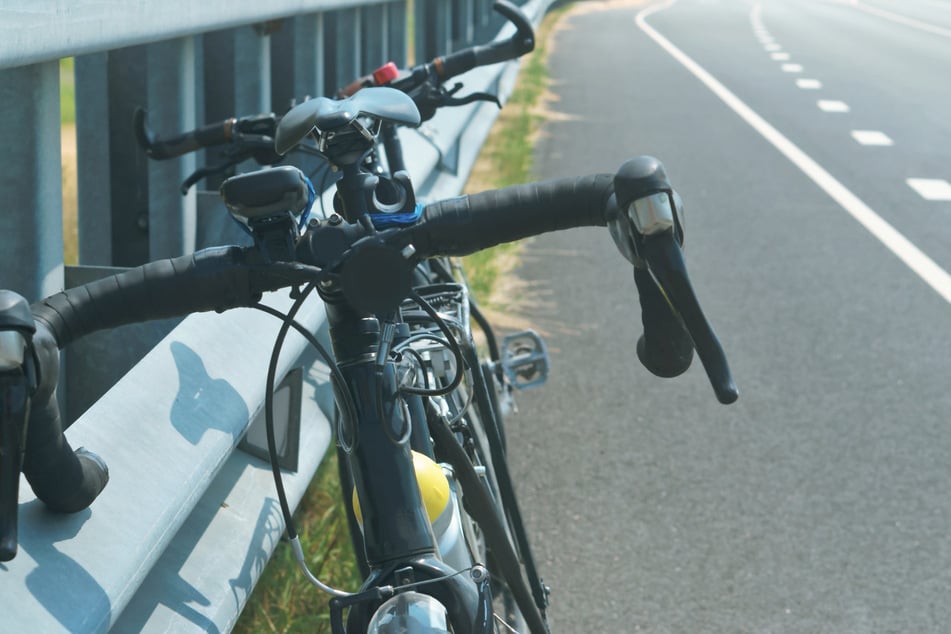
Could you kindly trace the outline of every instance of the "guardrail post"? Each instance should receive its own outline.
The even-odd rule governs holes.
[[[330,54],[326,59],[325,70],[326,92],[331,94],[360,75],[363,64],[359,43],[360,23],[360,15],[356,9],[342,9],[335,11],[329,12],[324,15],[324,37]]]
[[[444,55],[452,50],[451,27],[452,8],[449,0],[420,0],[416,5],[416,50],[417,62],[427,61],[439,55]]]
[[[18,292],[32,301],[61,289],[63,282],[62,180],[60,158],[60,106],[58,62],[54,60],[28,66],[0,70],[0,135],[5,149],[4,156],[0,161],[0,197],[3,207],[0,217],[0,234],[5,247],[0,250],[0,268],[3,278],[3,287]]]
[[[108,63],[109,53],[97,53],[75,57],[74,62],[76,114],[78,226],[78,260],[81,265],[110,266],[114,263],[111,169],[110,101]],[[135,209],[125,209],[126,221],[135,226]],[[145,235],[144,231],[138,230],[136,234]]]
[[[451,11],[452,15],[451,19],[452,29],[451,36],[453,50],[458,50],[467,46],[473,41],[474,35],[473,15],[474,5],[474,0],[458,0],[453,3]]]
[[[75,62],[76,88],[78,207],[79,219],[79,260],[81,264],[108,266],[137,266],[149,260],[149,207],[147,157],[135,142],[132,126],[134,108],[146,105],[146,46],[135,46],[102,53],[77,57]]]
[[[195,154],[187,154],[179,158],[163,161],[148,161],[149,190],[148,197],[149,259],[176,257],[195,251],[196,203],[194,187],[183,196],[179,189],[180,183],[195,170]],[[196,113],[195,42],[191,36],[149,45],[147,49],[147,84],[149,121],[157,130],[180,131],[195,129],[197,120]]]
[[[285,20],[282,28],[272,36],[271,55],[271,68],[272,78],[271,101],[273,110],[281,115],[287,111],[293,103],[298,103],[309,97],[327,96],[327,92],[333,89],[325,85],[324,76],[324,68],[325,62],[323,32],[323,14],[317,13]]]
[[[361,20],[360,39],[363,45],[362,50],[362,69],[359,74],[371,72],[390,60],[389,51],[388,30],[384,22],[384,5],[367,5],[360,8]]]
[[[233,116],[251,115],[270,111],[271,76],[270,69],[271,56],[270,47],[271,35],[250,25],[237,28],[212,32],[204,35],[202,45],[204,98],[205,110],[203,123],[221,120]],[[216,156],[216,150],[208,151],[207,160],[213,160]]]
[[[271,111],[271,59],[271,22],[264,25],[250,25],[207,33],[201,39],[201,63],[204,104],[204,115],[199,125],[234,117],[249,116]],[[199,182],[196,187],[197,227],[196,248],[242,242],[248,239],[230,219],[216,191],[226,175],[216,173]],[[210,149],[195,156],[205,165],[216,165],[222,161],[219,149]],[[237,166],[236,171],[244,172],[256,170],[259,166],[251,159]]]
[[[400,68],[407,66],[407,58],[408,54],[406,24],[407,17],[406,4],[401,2],[391,2],[383,5],[383,20],[387,33],[387,47],[384,52],[388,55],[388,60],[393,62]]]

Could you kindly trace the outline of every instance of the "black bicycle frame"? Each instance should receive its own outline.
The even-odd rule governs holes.
[[[376,363],[380,330],[377,318],[360,314],[347,304],[338,292],[323,290],[321,294],[325,302],[330,335],[335,357],[355,406],[357,419],[341,421],[340,438],[361,509],[365,554],[370,573],[363,587],[364,592],[380,584],[393,585],[395,573],[408,568],[415,582],[442,579],[439,583],[428,585],[426,590],[443,604],[457,631],[479,633],[490,630],[463,629],[477,624],[479,614],[489,608],[475,585],[438,559],[432,529],[418,488],[409,442],[398,443],[409,425],[425,427],[425,419],[408,420],[398,389],[394,362],[388,359],[381,367]],[[365,632],[369,618],[379,603],[368,597],[366,609],[352,610],[348,623],[348,632]]]

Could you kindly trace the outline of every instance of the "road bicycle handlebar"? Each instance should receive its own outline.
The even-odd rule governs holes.
[[[233,151],[235,161],[253,158],[260,164],[273,164],[282,158],[275,153],[273,147],[273,135],[280,118],[272,113],[259,114],[237,118],[232,117],[183,133],[170,137],[160,138],[148,127],[146,110],[139,108],[134,112],[133,125],[136,140],[150,158],[157,160],[168,160],[204,148],[230,144],[239,145]]]
[[[30,307],[36,330],[30,345],[38,379],[29,416],[29,436],[22,468],[37,497],[56,510],[75,511],[89,505],[109,480],[105,464],[89,452],[71,450],[64,437],[54,392],[58,378],[58,350],[88,333],[131,323],[258,304],[264,292],[311,282],[340,290],[350,304],[360,310],[389,315],[411,291],[411,270],[420,259],[448,255],[464,255],[501,243],[557,230],[583,226],[608,226],[622,254],[635,264],[635,278],[641,297],[644,334],[638,344],[638,356],[649,370],[667,377],[680,373],[690,364],[690,347],[696,347],[719,400],[728,404],[738,396],[720,344],[701,311],[686,274],[678,240],[683,228],[675,218],[665,229],[663,214],[655,215],[653,225],[644,223],[643,202],[661,194],[676,200],[657,159],[641,157],[625,164],[616,175],[603,174],[521,185],[440,201],[424,207],[418,220],[406,226],[377,230],[367,216],[351,224],[335,214],[325,221],[313,219],[287,252],[251,247],[217,247],[173,259],[156,261],[48,297]],[[261,187],[223,187],[226,206],[270,227],[288,227],[296,237],[298,230],[289,210],[287,223],[249,211],[247,201],[228,199],[252,191],[258,200],[266,200],[268,187],[283,196],[287,190],[286,167],[237,176]],[[15,506],[16,491],[0,490],[0,510]],[[0,302],[0,329],[14,310]],[[3,533],[0,542],[9,544],[9,534]]]
[[[496,0],[492,8],[509,20],[516,27],[516,32],[508,39],[470,47],[447,55],[437,57],[428,62],[400,71],[393,63],[388,63],[368,75],[358,78],[338,91],[337,97],[349,97],[364,87],[379,86],[391,86],[413,96],[425,122],[436,109],[426,102],[434,98],[429,92],[417,90],[429,81],[441,84],[472,69],[518,58],[534,49],[534,32],[530,21],[518,7],[506,0]]]
[[[517,58],[534,49],[534,34],[530,21],[517,7],[506,0],[497,0],[492,7],[515,25],[516,33],[506,40],[473,46],[402,71],[390,62],[369,75],[359,78],[338,91],[337,98],[349,97],[366,86],[388,86],[409,94],[413,99],[424,120],[431,118],[439,106],[467,103],[468,99],[453,99],[451,93],[441,90],[441,83],[474,68]],[[134,112],[133,123],[135,138],[151,159],[167,160],[204,148],[233,144],[229,165],[251,158],[263,166],[279,162],[282,157],[273,150],[273,138],[281,117],[271,113],[236,118],[231,117],[170,137],[160,137],[148,127],[146,110],[139,108]],[[473,97],[477,99],[489,97],[481,94]]]
[[[534,49],[534,34],[530,21],[516,6],[504,0],[496,0],[492,8],[500,13],[516,26],[516,33],[508,40],[475,46],[451,54],[440,59],[432,60],[443,81],[479,66],[485,66],[520,57]]]

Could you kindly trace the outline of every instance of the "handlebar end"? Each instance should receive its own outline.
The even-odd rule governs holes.
[[[4,536],[3,540],[0,543],[0,562],[5,562],[10,561],[15,558],[18,549],[17,546],[17,537],[15,534],[12,536]]]
[[[731,379],[728,383],[720,386],[715,386],[715,393],[719,402],[722,404],[731,404],[738,400],[739,395],[739,391],[736,385]]]

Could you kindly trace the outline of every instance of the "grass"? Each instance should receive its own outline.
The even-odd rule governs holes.
[[[336,451],[330,450],[322,461],[317,473],[295,515],[300,540],[310,569],[316,577],[336,587],[350,591],[356,590],[362,581],[356,566],[338,479]],[[330,632],[328,597],[307,582],[292,556],[289,546],[283,543],[277,549],[265,569],[233,631],[239,634],[255,634],[261,632],[289,634],[321,634]]]
[[[68,265],[78,264],[77,183],[77,160],[75,114],[75,87],[73,57],[60,60],[60,98],[61,120],[62,210],[64,250],[64,263]]]

